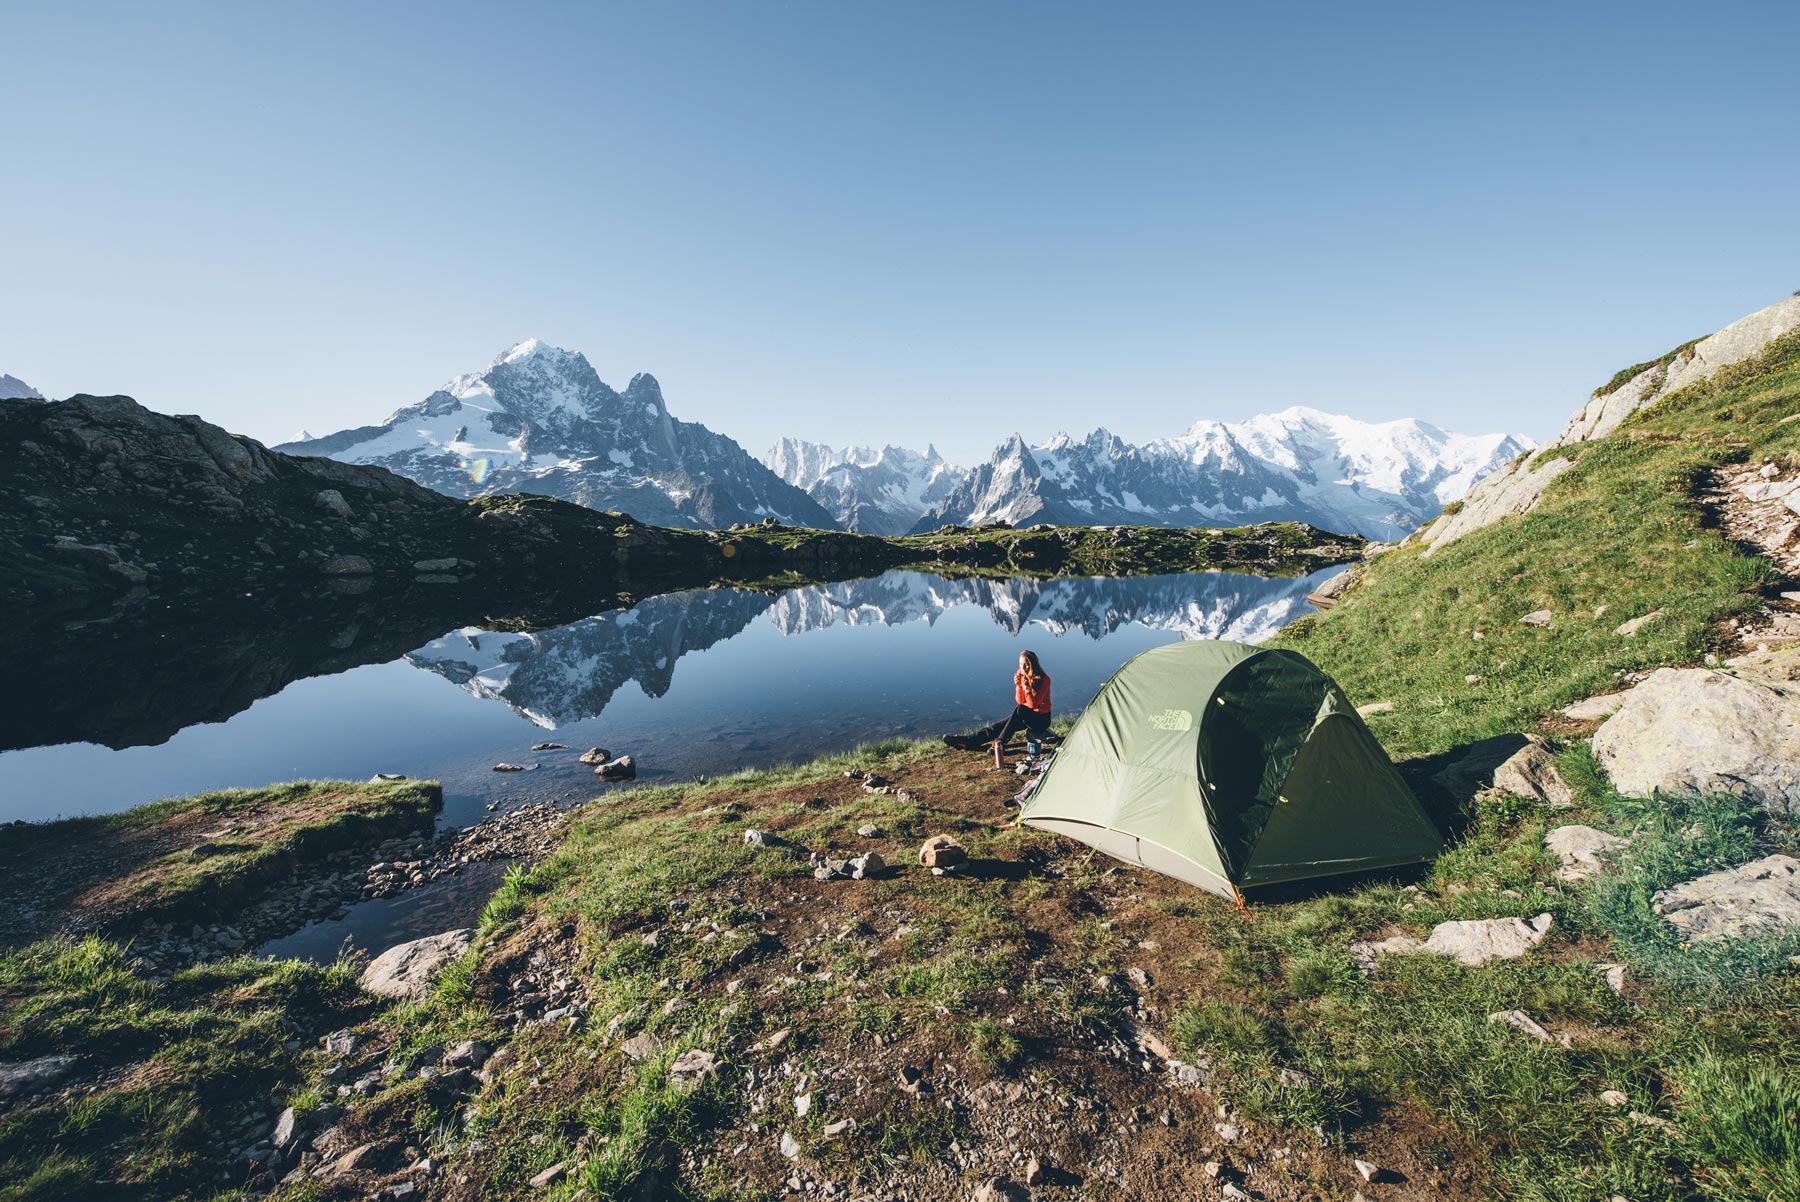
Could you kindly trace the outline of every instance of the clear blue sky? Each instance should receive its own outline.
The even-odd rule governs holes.
[[[1800,4],[1246,5],[787,3],[540,5],[18,3],[0,6],[0,366],[50,393],[122,392],[268,440],[375,420],[529,335],[585,352],[609,383],[655,372],[677,416],[707,422],[759,453],[781,432],[835,442],[936,442],[952,458],[975,460],[1015,428],[1034,438],[1103,424],[1134,440],[1300,402],[1377,420],[1413,414],[1451,428],[1548,434],[1608,374],[1800,289]]]

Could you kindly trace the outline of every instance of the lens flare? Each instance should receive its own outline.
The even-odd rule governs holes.
[[[458,466],[469,474],[470,478],[475,485],[482,485],[489,470],[490,464],[488,459],[483,458],[479,459],[458,459]]]

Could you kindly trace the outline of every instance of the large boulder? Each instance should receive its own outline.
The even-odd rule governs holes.
[[[1800,860],[1778,853],[1735,868],[1709,874],[1658,892],[1652,899],[1654,910],[1686,940],[1745,937],[1800,927]]]
[[[1461,757],[1434,775],[1433,780],[1459,801],[1467,802],[1490,789],[1561,808],[1573,805],[1573,794],[1556,769],[1555,757],[1546,740],[1537,736],[1509,736],[1486,739],[1471,745]]]
[[[474,929],[464,928],[445,932],[392,947],[373,960],[362,973],[358,982],[364,990],[384,997],[416,1000],[424,995],[435,976],[450,962],[462,956],[472,944]]]
[[[1356,941],[1348,948],[1358,969],[1366,974],[1372,972],[1383,955],[1422,952],[1452,957],[1467,966],[1478,966],[1495,959],[1519,959],[1543,940],[1553,924],[1553,916],[1546,912],[1530,920],[1515,917],[1505,918],[1450,921],[1438,924],[1424,942],[1401,934],[1379,941]]]
[[[1593,751],[1619,791],[1635,797],[1677,791],[1726,792],[1751,800],[1784,815],[1800,807],[1800,685],[1709,669],[1675,669],[1661,668],[1628,694],[1625,703],[1593,736]]]
[[[1521,918],[1482,919],[1445,922],[1434,928],[1421,950],[1451,957],[1468,966],[1477,966],[1495,959],[1519,959],[1542,940],[1552,925],[1552,915],[1544,913],[1528,921]]]

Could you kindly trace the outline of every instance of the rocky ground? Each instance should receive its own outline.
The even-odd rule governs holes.
[[[935,756],[883,774],[896,794],[849,780],[766,790],[710,791],[656,820],[684,817],[768,864],[700,889],[671,889],[665,918],[605,932],[605,938],[659,963],[631,1006],[593,976],[600,930],[548,911],[526,926],[490,933],[471,993],[493,1021],[482,1038],[419,1048],[405,1033],[375,1025],[339,1037],[355,1054],[328,1054],[327,1079],[351,1107],[298,1121],[283,1164],[290,1187],[325,1182],[344,1196],[371,1196],[409,1184],[432,1197],[481,1197],[511,1190],[496,1179],[495,1148],[479,1134],[431,1150],[393,1125],[420,1089],[482,1131],[477,1111],[523,1090],[525,1148],[568,1145],[568,1160],[532,1172],[550,1187],[605,1150],[607,1135],[550,1117],[591,1090],[606,1094],[618,1076],[653,1071],[679,1090],[705,1088],[733,1118],[671,1154],[670,1181],[737,1181],[753,1195],[918,1199],[958,1196],[993,1179],[990,1196],[1129,1198],[1182,1195],[1286,1198],[1346,1196],[1378,1179],[1390,1198],[1441,1197],[1480,1178],[1473,1169],[1424,1159],[1395,1132],[1367,1132],[1351,1145],[1246,1118],[1206,1056],[1177,1051],[1169,1024],[1183,1001],[1206,993],[1208,953],[1185,886],[1100,860],[1080,846],[1005,829],[1015,775],[988,771],[980,757]],[[998,930],[1007,967],[992,977],[958,954],[947,993],[930,968],[911,986],[888,967],[930,963],[942,955],[946,912],[1005,900],[1031,914]],[[957,869],[939,876],[917,862],[915,834],[946,826],[978,850]],[[874,851],[894,866],[860,882],[812,872],[816,860]],[[1290,1088],[1303,1095],[1320,1083],[1289,1069]],[[822,837],[815,824],[827,814],[847,838]],[[693,1043],[695,1029],[715,1032],[704,1048]],[[885,814],[874,800],[904,795]]]

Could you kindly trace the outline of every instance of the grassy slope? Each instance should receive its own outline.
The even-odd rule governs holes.
[[[1696,477],[1725,462],[1800,457],[1800,424],[1780,420],[1800,411],[1800,338],[1789,335],[1759,363],[1740,365],[1640,412],[1605,439],[1567,449],[1576,464],[1552,484],[1537,508],[1523,517],[1478,530],[1427,556],[1417,544],[1379,556],[1363,581],[1327,614],[1298,623],[1277,642],[1305,653],[1334,675],[1357,702],[1392,701],[1396,709],[1371,718],[1371,727],[1395,755],[1431,754],[1491,735],[1532,728],[1537,717],[1567,702],[1616,688],[1618,673],[1697,659],[1722,640],[1721,622],[1758,608],[1757,592],[1775,580],[1766,561],[1743,554],[1707,525],[1691,495]],[[1664,616],[1626,639],[1612,633],[1621,622],[1660,609]],[[1520,616],[1546,607],[1555,615],[1546,629],[1519,624]]]

